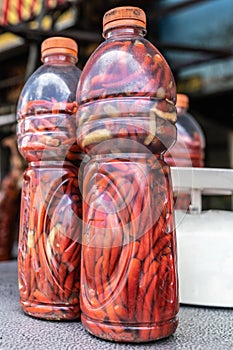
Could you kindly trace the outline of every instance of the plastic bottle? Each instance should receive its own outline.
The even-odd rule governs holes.
[[[96,49],[87,62],[82,72],[77,91],[78,110],[77,115],[77,139],[80,146],[90,157],[84,168],[83,185],[83,230],[81,272],[81,291],[80,298],[82,323],[89,332],[101,338],[123,342],[146,342],[169,336],[175,331],[178,323],[177,317],[178,307],[175,228],[173,218],[172,196],[170,180],[170,170],[163,160],[163,153],[176,139],[176,111],[175,107],[176,89],[170,68],[158,50],[144,37],[146,33],[146,15],[139,7],[120,7],[111,10],[103,16],[103,34],[105,41]]]
[[[165,160],[172,166],[183,166],[204,167],[204,158],[205,138],[202,130],[200,126],[192,115],[188,112],[189,104],[189,97],[184,94],[177,94],[177,100],[176,104],[177,110],[177,140],[174,146],[167,152],[165,156]]]
[[[29,315],[45,319],[60,320],[76,319],[80,317],[79,291],[80,283],[80,259],[81,217],[82,207],[78,181],[79,166],[82,156],[76,142],[75,114],[77,109],[75,98],[76,90],[81,71],[76,65],[78,49],[76,42],[72,39],[60,37],[51,37],[42,42],[41,50],[43,63],[31,76],[26,83],[22,91],[18,102],[17,111],[18,128],[17,133],[19,150],[28,163],[23,179],[18,250],[18,273],[20,300],[23,311]]]
[[[189,106],[189,97],[185,94],[177,94],[177,100],[176,104],[177,110],[177,140],[175,144],[165,155],[165,160],[170,166],[187,167],[204,167],[204,160],[205,138],[202,130],[200,126],[192,115],[188,112]],[[175,207],[177,209],[187,210],[189,207],[191,199],[189,194],[181,192],[179,193],[174,193],[174,197]]]

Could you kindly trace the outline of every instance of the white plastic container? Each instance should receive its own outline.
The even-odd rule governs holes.
[[[192,200],[190,213],[180,210],[175,211],[177,241],[178,269],[179,283],[179,294],[180,302],[186,304],[205,306],[224,307],[233,307],[233,255],[232,251],[233,247],[233,211],[219,210],[212,210],[202,211],[201,206],[201,199],[202,194],[209,195],[215,194],[224,195],[233,195],[233,169],[187,168],[171,168],[171,171],[174,190],[183,189],[190,192]]]

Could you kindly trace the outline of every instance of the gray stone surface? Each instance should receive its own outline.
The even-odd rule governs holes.
[[[181,306],[179,314],[179,325],[177,330],[174,335],[166,339],[151,343],[141,344],[131,344],[113,343],[98,339],[92,336],[84,330],[80,322],[64,322],[44,321],[27,316],[21,311],[19,300],[17,281],[17,265],[16,261],[0,263],[0,350],[19,350],[23,349],[28,350],[70,350],[74,349],[81,350],[153,350],[178,350],[182,349],[187,350],[227,350],[233,349],[233,309],[211,308]]]

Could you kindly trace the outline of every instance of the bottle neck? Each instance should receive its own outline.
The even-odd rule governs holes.
[[[75,65],[77,61],[77,57],[75,57],[75,56],[62,53],[63,54],[55,54],[47,56],[45,56],[42,58],[42,62],[45,64],[62,65]]]
[[[123,26],[121,27],[111,28],[105,31],[103,31],[103,37],[106,39],[117,37],[126,37],[124,36],[130,37],[139,36],[144,37],[146,34],[146,29],[141,27],[131,26]]]

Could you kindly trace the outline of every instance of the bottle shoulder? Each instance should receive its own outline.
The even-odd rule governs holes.
[[[100,94],[111,95],[127,94],[128,95],[147,95],[155,97],[162,98],[175,102],[176,96],[176,90],[174,78],[168,64],[165,59],[156,47],[144,37],[136,36],[132,37],[122,36],[105,40],[93,53],[87,61],[82,73],[79,84],[79,88],[77,92],[77,99],[78,103],[82,103],[88,100],[98,98]]]
[[[42,65],[29,77],[24,86],[19,97],[17,107],[17,111],[22,110],[27,103],[31,101],[48,101],[67,102],[65,101],[71,102],[75,101],[76,97],[76,90],[79,79],[81,74],[81,70],[77,67],[73,65],[61,67],[61,66]]]
[[[189,137],[193,138],[194,136],[199,138],[201,145],[202,148],[206,147],[205,146],[205,138],[204,133],[201,127],[193,115],[187,112],[186,113],[180,114],[177,115],[177,124],[176,122],[178,136],[182,137],[182,135],[185,135]]]

